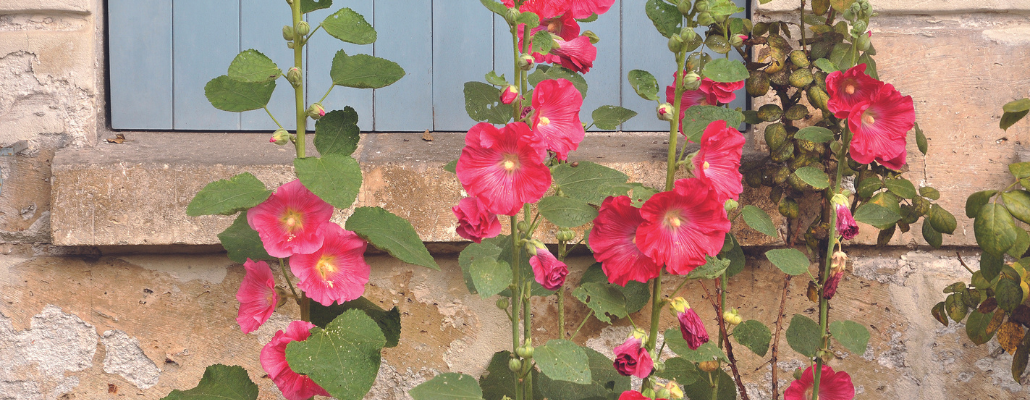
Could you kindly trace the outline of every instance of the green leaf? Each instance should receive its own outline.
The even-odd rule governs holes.
[[[1005,253],[1015,258],[1020,259],[1030,248],[1030,235],[1025,230],[1021,229],[1017,229],[1017,239],[1015,244]]]
[[[1030,193],[1025,190],[1013,190],[1002,194],[1001,196],[1004,201],[1006,209],[1016,218],[1024,222],[1030,223],[1030,197]]]
[[[263,82],[246,82],[233,79],[228,76],[224,75],[213,79],[205,85],[205,94],[210,103],[217,109],[232,112],[239,112],[260,109],[267,105],[276,85],[274,80]]]
[[[480,377],[479,381],[480,387],[484,390],[483,397],[487,400],[500,400],[506,396],[509,400],[515,398],[515,389],[516,381],[515,374],[508,367],[509,361],[513,355],[508,351],[500,351],[493,355],[486,369],[486,372]],[[536,369],[531,370],[532,382],[537,383],[541,377]]]
[[[693,106],[683,111],[683,133],[691,140],[699,143],[705,129],[713,122],[717,120],[727,121],[727,127],[736,128],[743,122],[743,114],[735,110],[731,110],[727,108],[712,106]]]
[[[967,198],[965,209],[966,216],[969,218],[975,218],[979,213],[984,205],[986,205],[990,199],[997,193],[997,190],[985,190],[983,191],[975,192]]]
[[[364,297],[359,298],[340,304],[333,304],[329,306],[325,306],[313,301],[310,306],[310,317],[313,324],[324,329],[338,316],[352,309],[361,310],[374,320],[384,335],[386,342],[385,347],[397,347],[401,331],[401,318],[399,309],[395,307],[388,311]]]
[[[889,179],[884,182],[889,191],[905,199],[913,199],[916,195],[916,190],[913,184],[906,179],[898,177],[900,178]]]
[[[927,187],[920,187],[918,191],[920,195],[928,199],[933,200],[938,200],[940,197],[940,193],[935,188],[926,186]]]
[[[915,125],[917,147],[923,155],[927,155],[928,147],[927,139],[924,133],[917,123]]]
[[[552,379],[580,384],[589,384],[591,380],[591,372],[588,358],[583,348],[568,340],[552,339],[543,346],[535,348],[534,360],[542,373]]]
[[[710,400],[735,400],[737,397],[737,391],[734,380],[724,370],[720,369],[709,374],[701,371],[699,378],[695,382],[688,386],[683,387],[684,394],[691,400],[697,399]],[[713,398],[713,387],[709,380],[709,376],[713,376],[712,380],[717,382],[717,391]]]
[[[857,193],[860,198],[870,198],[877,191],[883,187],[883,183],[881,179],[877,176],[871,176],[866,178],[859,181],[857,189]]]
[[[651,73],[641,70],[633,70],[628,73],[628,80],[631,86],[639,96],[647,100],[659,101],[657,94],[659,89],[657,81]]]
[[[686,386],[690,385],[699,379],[703,374],[694,363],[679,357],[674,357],[665,360],[665,370],[661,372],[657,372],[656,375],[661,378],[671,380],[675,380],[678,384]]]
[[[1030,360],[1030,333],[1025,333],[1016,350],[1013,355],[1013,361],[1011,367],[1011,372],[1013,377],[1016,382],[1021,382],[1021,378],[1027,367],[1028,363]]]
[[[483,400],[483,392],[475,378],[468,375],[456,373],[442,373],[410,390],[409,393],[414,400]]]
[[[594,263],[585,271],[580,280],[579,286],[594,282],[608,285],[620,291],[626,299],[626,309],[628,313],[633,313],[638,311],[650,302],[650,288],[648,284],[634,281],[630,281],[624,286],[608,283],[608,279],[604,273],[600,263]]]
[[[531,38],[532,42],[533,51],[542,54],[548,54],[555,45],[552,34],[546,30],[542,30],[535,33]]]
[[[820,69],[827,73],[830,73],[839,71],[834,64],[830,61],[824,58],[821,58],[814,61],[813,64]]]
[[[591,374],[591,383],[586,385],[580,385],[567,382],[554,380],[545,375],[533,378],[534,383],[541,394],[533,397],[538,398],[545,398],[549,400],[616,400],[625,391],[630,389],[630,377],[620,375],[614,368],[612,360],[592,349],[583,347],[587,355]]]
[[[508,287],[512,279],[512,270],[510,266],[507,262],[485,257],[481,257],[474,260],[471,265],[469,272],[476,289],[481,297],[486,298],[498,294]]]
[[[248,172],[237,175],[227,180],[219,180],[208,184],[194,197],[187,207],[187,215],[194,217],[202,215],[231,215],[258,205],[267,199],[272,193],[261,181]]]
[[[799,353],[807,357],[814,357],[821,345],[822,336],[820,332],[819,324],[804,315],[799,314],[795,314],[791,320],[790,324],[786,332],[786,338],[790,347]]]
[[[703,344],[695,350],[691,350],[683,338],[679,328],[672,328],[664,331],[664,338],[669,349],[686,360],[692,362],[698,362],[715,360],[728,361],[722,350],[715,344],[711,341]]]
[[[492,0],[480,0],[481,3],[490,11],[503,17],[507,15],[508,8],[505,5]]]
[[[544,80],[553,79],[565,79],[571,82],[584,98],[586,98],[588,87],[587,83],[583,75],[560,66],[556,66],[538,65],[535,71],[528,76],[528,80],[534,87]]]
[[[926,218],[935,230],[942,233],[952,234],[957,227],[957,222],[955,218],[952,214],[945,210],[937,204],[933,204]]]
[[[549,221],[557,226],[562,227],[569,228],[581,226],[590,222],[598,216],[598,211],[591,206],[585,201],[567,197],[549,196],[541,199],[538,203],[538,209],[540,214]]]
[[[790,248],[786,249],[776,249],[770,250],[765,253],[766,257],[778,268],[789,275],[795,276],[808,272],[810,262],[807,256],[797,249]]]
[[[552,170],[552,176],[554,184],[562,193],[570,198],[584,201],[591,204],[600,205],[606,197],[616,195],[625,195],[627,190],[617,187],[628,181],[628,176],[622,172],[588,161],[581,161],[575,166],[569,163],[561,163]]]
[[[977,216],[974,222],[974,232],[977,242],[984,251],[999,255],[1005,253],[1008,249],[1014,245],[1017,238],[1016,227],[1015,223],[1010,213],[1002,205],[990,203],[983,206]]]
[[[807,166],[798,169],[793,173],[796,175],[803,181],[818,190],[826,189],[830,184],[829,178],[827,174],[821,170],[814,167]]]
[[[358,400],[363,398],[373,385],[381,362],[381,350],[386,343],[385,337],[377,324],[365,313],[357,309],[344,312],[324,329],[316,327],[311,330],[311,335],[307,340],[290,342],[286,348],[286,359],[291,369],[297,373],[307,375],[333,396],[341,400]]]
[[[947,297],[945,303],[945,307],[949,317],[957,322],[959,322],[967,316],[968,309],[963,299],[963,293],[955,293]]]
[[[270,256],[264,248],[258,233],[248,225],[246,213],[240,213],[234,221],[232,225],[222,232],[217,235],[222,245],[227,251],[227,256],[231,261],[242,264],[246,262],[248,258],[255,261],[264,260],[275,260],[275,258]]]
[[[316,10],[328,8],[332,6],[332,0],[301,0],[301,13],[308,13]]]
[[[294,159],[294,165],[297,176],[305,187],[323,200],[337,208],[344,209],[351,207],[355,200],[362,182],[362,177],[360,167],[356,160],[349,156],[334,154],[326,154],[319,158],[311,157]]]
[[[855,212],[854,217],[856,221],[868,224],[882,230],[887,229],[901,219],[901,215],[893,210],[877,204],[867,203],[858,207]]]
[[[231,63],[228,72],[228,77],[235,80],[245,82],[256,82],[261,83],[276,79],[280,76],[281,71],[271,59],[258,51],[253,49],[249,49],[238,54]]]
[[[357,207],[346,222],[346,229],[354,232],[378,248],[385,251],[392,256],[402,261],[432,269],[439,270],[439,266],[430,254],[414,229],[410,222],[379,207]]]
[[[683,18],[675,5],[669,4],[662,0],[647,0],[645,7],[645,13],[657,29],[660,34],[667,38],[679,33]]]
[[[1004,255],[1000,254],[996,255],[988,252],[982,252],[980,259],[980,268],[981,276],[988,281],[994,281],[995,278],[999,276],[1004,266]]]
[[[625,318],[629,313],[626,309],[626,299],[622,292],[614,285],[598,282],[589,282],[582,284],[573,291],[572,295],[592,309],[596,318],[602,322],[610,324],[611,322],[610,317],[617,318]]]
[[[486,81],[491,84],[497,86],[507,87],[509,85],[505,78],[503,74],[498,76],[495,71],[489,71],[485,76]]]
[[[161,400],[204,400],[213,399],[236,400],[255,400],[259,394],[258,386],[251,381],[246,370],[239,366],[230,366],[215,364],[207,367],[202,378],[196,387],[187,391],[175,390]]]
[[[703,265],[694,269],[687,275],[687,279],[713,279],[722,275],[725,270],[729,267],[730,261],[712,257],[705,255],[706,263]]]
[[[732,233],[727,233],[725,238],[723,247],[718,256],[720,259],[727,260],[729,264],[726,270],[727,277],[731,277],[743,271],[746,264],[746,259],[740,244]]]
[[[392,61],[364,54],[357,54],[353,56],[349,56],[341,49],[333,58],[330,74],[334,85],[356,88],[368,88],[375,89],[389,86],[403,77],[406,73],[399,65]]]
[[[768,350],[772,336],[768,327],[756,320],[749,320],[741,323],[733,330],[732,335],[737,342],[751,350],[760,357],[764,357]]]
[[[769,215],[764,210],[752,205],[745,205],[742,210],[742,215],[745,223],[751,228],[768,236],[775,238],[779,236],[778,232]]]
[[[497,263],[502,249],[494,243],[497,238],[484,240],[480,243],[474,243],[470,244],[463,249],[459,255],[458,261],[463,273],[465,282],[470,293],[475,294],[479,293],[471,276],[471,268],[474,262],[482,258],[491,260]],[[498,236],[505,239],[508,236]]]
[[[501,90],[487,84],[480,82],[471,81],[465,83],[464,88],[465,108],[469,116],[474,120],[480,122],[489,122],[496,125],[504,124],[511,119],[511,107],[501,103],[500,97]]]
[[[985,314],[975,310],[970,313],[966,322],[966,331],[967,335],[974,344],[978,345],[982,345],[986,343],[992,338],[998,327],[991,328],[991,322],[997,310],[993,312]]]
[[[456,174],[456,165],[458,160],[456,159],[449,162],[443,167],[444,170],[453,174]]]
[[[702,70],[702,76],[706,77],[716,82],[737,82],[745,80],[749,77],[749,73],[747,69],[741,62],[724,58],[717,58],[705,64]]]
[[[1003,113],[1003,115],[1000,121],[999,126],[1001,129],[1006,130],[1010,127],[1024,118],[1028,113],[1028,111],[1022,111],[1020,112],[1011,113],[1007,112]]]
[[[1018,163],[1014,163],[1007,165],[1010,172],[1017,180],[1026,178],[1030,177],[1030,162],[1022,162]]]
[[[811,126],[799,130],[795,135],[795,139],[805,140],[816,143],[826,143],[834,140],[833,132],[826,128],[815,126]]]
[[[540,17],[536,13],[530,12],[521,12],[515,21],[518,24],[525,24],[532,27],[540,25]]]
[[[593,111],[592,114],[593,124],[600,129],[605,130],[617,130],[619,125],[627,121],[637,115],[637,112],[619,106],[603,105]]]
[[[321,24],[322,28],[330,35],[342,41],[362,45],[374,43],[378,37],[372,25],[367,22],[362,15],[348,8],[341,8],[341,9],[325,18]]]
[[[851,6],[851,4],[855,2],[855,0],[830,0],[830,4],[837,12],[842,13]]]
[[[1003,277],[997,284],[994,291],[998,306],[1002,309],[1010,313],[1019,305],[1022,303],[1023,293],[1019,282],[1014,280]]]
[[[879,80],[878,75],[876,63],[875,59],[871,56],[876,52],[872,51],[864,51],[861,55],[856,62],[856,64],[861,64],[863,63],[867,65],[866,69],[865,74],[875,79]],[[870,47],[871,50],[874,48]]]
[[[1030,98],[1025,98],[1013,101],[1006,104],[1002,108],[1004,112],[1021,112],[1030,110]]]
[[[864,325],[848,320],[836,321],[830,323],[829,328],[831,335],[840,343],[852,353],[860,355],[865,353],[870,336],[868,329]]]
[[[934,229],[930,223],[924,221],[922,225],[922,233],[924,240],[934,248],[940,248],[942,244],[943,240],[942,234]]]
[[[346,106],[344,110],[333,110],[315,122],[316,135],[314,141],[315,146],[320,155],[335,154],[350,156],[356,150],[360,137],[360,131],[357,125],[358,115],[352,107]]]

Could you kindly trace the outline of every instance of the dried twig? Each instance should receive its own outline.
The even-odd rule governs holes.
[[[778,347],[779,340],[782,329],[782,323],[785,312],[786,300],[789,293],[789,287],[792,276],[786,275],[780,304],[775,325],[775,333],[772,342],[771,357],[770,361],[771,367],[772,393],[772,399],[777,400],[779,395],[778,388],[778,379],[777,375],[778,369],[777,365]]]

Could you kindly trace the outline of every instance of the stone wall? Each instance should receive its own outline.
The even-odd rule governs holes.
[[[193,148],[157,133],[126,132],[127,145],[109,145],[97,139],[115,135],[106,124],[104,36],[104,2],[97,0],[8,0],[0,2],[0,147],[24,141],[28,149],[0,161],[0,399],[40,399],[161,398],[173,389],[193,387],[209,363],[244,365],[267,399],[279,398],[257,362],[258,349],[279,329],[299,316],[295,307],[281,308],[261,330],[244,336],[235,324],[235,293],[244,271],[221,254],[214,235],[228,223],[224,218],[188,219],[182,210],[203,183],[249,170],[270,183],[283,181],[289,156],[267,146],[242,147],[241,153],[262,155],[260,163],[223,154],[225,136],[213,135]],[[911,144],[909,180],[941,189],[941,205],[959,217],[956,235],[944,238],[949,250],[930,251],[916,232],[896,235],[889,248],[864,247],[876,240],[868,227],[850,251],[855,263],[835,303],[834,318],[850,318],[869,326],[873,337],[864,355],[840,353],[834,363],[852,372],[861,399],[1020,398],[1030,394],[1009,377],[1010,356],[993,345],[972,347],[961,325],[942,326],[929,316],[929,307],[943,299],[942,286],[969,277],[955,253],[975,270],[977,266],[971,222],[961,210],[969,192],[1010,184],[1005,167],[1030,139],[1030,122],[1023,121],[1005,132],[997,128],[1001,104],[1030,93],[1030,0],[938,1],[872,0],[879,15],[871,28],[881,77],[915,100],[918,121],[930,140],[930,152],[924,159]],[[418,141],[419,135],[388,134],[365,138],[358,153],[367,179],[360,200],[362,204],[383,206],[413,221],[420,234],[433,242],[442,272],[433,272],[372,254],[373,277],[365,295],[383,305],[400,307],[403,325],[401,346],[386,350],[379,380],[368,399],[406,398],[403,392],[438,372],[455,371],[479,375],[493,352],[507,347],[506,319],[493,300],[467,294],[456,259],[457,244],[449,209],[461,191],[439,167],[457,156],[461,135],[437,134],[434,142]],[[783,287],[783,276],[762,259],[762,247],[776,244],[742,230],[749,257],[748,268],[730,284],[730,299],[746,317],[772,324]],[[655,180],[661,172],[661,137],[642,134],[593,135],[579,156],[620,168],[638,180]],[[592,319],[575,340],[606,353],[626,336],[630,322],[619,319],[613,328]],[[771,366],[745,362],[752,398],[766,398]],[[805,298],[803,278],[789,285],[787,319],[795,312],[812,316],[814,309]],[[790,17],[793,0],[777,0],[757,8],[755,19]],[[783,386],[802,361],[782,341],[780,376]],[[698,288],[688,283],[683,293],[706,321],[715,316]],[[556,310],[542,299],[534,305],[538,323]],[[575,258],[571,278],[574,283],[591,260]],[[585,307],[569,306],[570,325],[585,317]],[[554,335],[554,326],[538,325],[533,329],[541,340]],[[746,202],[762,205],[764,194],[747,192]]]

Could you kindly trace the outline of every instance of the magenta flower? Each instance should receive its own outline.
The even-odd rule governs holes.
[[[245,276],[236,295],[236,299],[240,302],[237,320],[243,333],[249,333],[260,327],[273,313],[278,302],[278,296],[275,290],[275,282],[271,270],[266,262],[262,261],[254,262],[248,258],[244,265],[246,272]]]
[[[914,127],[915,117],[912,96],[902,96],[891,84],[884,84],[869,99],[856,103],[848,115],[849,128],[854,134],[850,146],[850,154],[855,161],[866,165],[875,160],[889,169],[899,170],[906,162],[906,134]]]
[[[641,338],[637,336],[638,332],[631,336],[621,345],[614,348],[615,359],[613,364],[615,368],[621,375],[628,376],[635,376],[643,379],[650,375],[653,369],[653,362],[648,351],[643,346]]]
[[[466,136],[465,146],[456,166],[456,174],[466,192],[480,200],[488,212],[503,215],[514,215],[521,211],[524,204],[538,201],[550,187],[551,181],[550,169],[544,164],[547,158],[546,147],[541,135],[532,131],[524,123],[516,122],[499,129],[488,123],[480,123],[472,127]]]
[[[836,227],[838,234],[842,236],[844,240],[851,240],[856,236],[859,230],[857,224],[852,215],[848,206],[841,204],[835,205],[837,217],[836,222]]]
[[[729,103],[734,100],[736,96],[735,91],[744,87],[745,81],[733,82],[716,82],[708,78],[704,78],[699,89],[710,96],[714,96],[719,103]]]
[[[630,281],[646,282],[658,276],[661,267],[639,249],[635,243],[637,229],[643,221],[638,208],[632,206],[628,196],[607,197],[601,204],[598,215],[593,222],[594,225],[590,232],[589,243],[594,252],[595,259],[602,264],[602,268],[611,283],[624,286]]]
[[[847,118],[852,109],[857,104],[870,98],[885,84],[865,74],[866,64],[859,64],[844,72],[838,71],[829,74],[826,79],[826,86],[829,98],[827,104],[828,110],[841,119]]]
[[[746,139],[734,128],[728,127],[725,121],[717,120],[707,126],[702,136],[699,151],[693,160],[696,175],[700,178],[709,182],[716,195],[723,202],[728,199],[737,200],[743,189],[742,182],[743,177],[739,170],[743,147]]]
[[[503,104],[510,104],[518,98],[519,94],[518,88],[514,86],[509,85],[502,91],[500,99]]]
[[[569,152],[577,149],[585,134],[584,128],[579,118],[579,113],[583,100],[582,96],[569,80],[562,79],[541,81],[533,91],[532,106],[536,112],[533,119],[533,129],[542,136],[549,150],[554,151],[559,159],[566,160]]]
[[[855,389],[850,377],[847,373],[842,371],[836,372],[829,366],[823,365],[821,370],[820,381],[820,386],[818,396],[819,400],[852,400],[855,396]],[[784,393],[784,400],[808,400],[812,398],[812,392],[814,384],[814,379],[813,366],[808,367],[802,374],[801,378],[791,383]]]
[[[646,201],[640,211],[644,221],[636,231],[636,245],[658,265],[664,265],[671,274],[684,275],[706,262],[705,256],[716,256],[722,248],[726,234],[731,226],[725,211],[716,194],[705,182],[697,178],[689,178],[676,181],[675,190],[656,194]]]
[[[587,18],[595,14],[600,15],[606,13],[613,5],[615,0],[571,0],[570,11],[573,17],[579,19]]]
[[[703,323],[698,315],[689,305],[686,300],[681,297],[674,298],[670,305],[675,313],[680,324],[681,333],[691,350],[696,350],[703,344],[709,342],[709,337]]]
[[[529,262],[532,268],[536,282],[540,284],[547,290],[557,290],[564,284],[568,271],[567,265],[559,260],[545,248],[538,248],[535,255],[530,258]]]
[[[263,347],[260,354],[260,362],[263,368],[282,393],[287,400],[306,400],[316,395],[329,396],[329,393],[307,376],[296,373],[289,366],[286,360],[286,346],[293,341],[305,341],[310,335],[310,330],[316,325],[303,321],[293,321],[287,328],[285,333],[281,330],[277,331],[270,342]]]
[[[468,239],[477,243],[481,243],[482,239],[495,237],[499,234],[502,228],[500,223],[496,215],[487,211],[481,201],[473,197],[466,197],[459,201],[459,204],[453,207],[452,210],[458,220],[458,224],[456,228],[456,233],[463,238]]]
[[[363,255],[368,244],[353,232],[347,231],[334,223],[323,224],[322,230],[325,240],[322,248],[311,254],[297,254],[290,259],[290,269],[299,279],[297,287],[305,291],[307,296],[322,305],[329,306],[335,302],[342,303],[359,298],[363,293],[370,276],[370,267],[365,261]]]
[[[587,73],[592,67],[593,63],[596,59],[597,51],[596,47],[592,44],[587,36],[580,36],[568,41],[557,37],[554,41],[559,47],[551,49],[550,53],[542,57],[537,57],[538,63],[542,60],[553,64],[557,63],[568,69],[582,73]]]
[[[284,258],[296,254],[307,254],[318,250],[322,245],[323,239],[319,232],[319,227],[332,217],[333,207],[305,188],[297,179],[280,187],[264,202],[247,211],[248,226],[257,231],[265,249],[271,257]]]

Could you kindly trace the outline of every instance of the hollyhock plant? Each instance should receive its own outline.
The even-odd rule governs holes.
[[[600,262],[609,282],[624,286],[630,281],[645,282],[658,276],[661,268],[652,259],[641,252],[634,242],[637,229],[644,220],[640,215],[640,210],[632,205],[629,196],[610,197],[603,201],[589,235],[589,243],[594,252],[595,259]]]
[[[541,135],[532,131],[524,123],[516,122],[499,129],[488,123],[477,123],[466,135],[465,146],[456,166],[456,174],[466,192],[480,200],[488,212],[503,215],[514,215],[521,211],[524,204],[539,201],[551,184],[550,170],[544,163],[547,157],[546,146]]]
[[[720,103],[726,104],[732,102],[736,97],[735,91],[743,88],[745,84],[745,81],[731,82],[716,82],[708,78],[704,78],[701,83],[700,90],[710,96],[712,96]]]
[[[558,47],[552,48],[549,54],[545,55],[539,55],[539,53],[534,53],[537,62],[546,62],[554,64],[559,64],[568,69],[582,73],[588,73],[593,66],[593,62],[596,60],[597,48],[592,44],[587,36],[580,36],[567,41],[560,38],[555,38],[554,41]]]
[[[568,273],[568,269],[565,263],[560,261],[545,247],[540,247],[536,249],[536,254],[531,257],[529,261],[533,271],[535,280],[547,290],[556,290],[562,286]]]
[[[691,350],[696,350],[703,344],[709,342],[709,336],[704,326],[703,322],[695,311],[691,309],[687,301],[681,297],[676,297],[670,304],[679,322],[681,333]]]
[[[704,180],[708,181],[721,201],[728,199],[737,200],[743,189],[742,181],[743,177],[739,170],[743,147],[746,138],[735,129],[727,126],[726,122],[722,120],[716,120],[708,125],[701,138],[700,149],[692,160],[695,168],[695,175]]]
[[[275,282],[270,268],[265,261],[254,261],[248,258],[244,265],[246,273],[235,298],[240,302],[237,320],[243,333],[249,333],[260,327],[273,313],[278,302],[278,295],[275,290]]]
[[[260,362],[263,368],[282,393],[287,400],[306,400],[316,395],[329,396],[328,392],[308,377],[294,372],[288,365],[285,352],[288,344],[293,341],[305,341],[310,335],[310,330],[316,325],[305,321],[292,321],[285,331],[280,330],[276,332],[270,342],[263,347],[260,354]]]
[[[271,257],[284,258],[296,254],[307,254],[318,250],[322,245],[323,239],[318,229],[332,217],[333,207],[308,190],[297,179],[278,188],[267,200],[247,211],[247,220],[250,227],[257,231],[265,249]]]
[[[543,137],[548,149],[556,153],[557,157],[562,160],[566,159],[569,152],[577,149],[585,134],[584,128],[579,118],[579,113],[583,100],[582,96],[569,80],[563,79],[541,81],[533,91],[532,106],[535,111],[533,122],[533,129]]]
[[[836,372],[829,366],[823,365],[821,371],[820,385],[818,396],[818,400],[852,400],[855,396],[855,389],[850,377],[847,373],[842,371]],[[814,384],[813,369],[814,365],[808,367],[802,374],[801,378],[791,383],[784,393],[784,400],[808,400],[812,398],[812,392]]]
[[[706,262],[705,256],[716,256],[722,248],[726,235],[731,226],[724,209],[716,194],[707,183],[697,178],[689,178],[676,181],[675,190],[656,194],[646,201],[640,211],[644,221],[636,231],[636,245],[658,265],[664,265],[671,274],[684,275]]]
[[[839,71],[828,74],[826,81],[826,87],[829,98],[827,105],[828,110],[838,118],[847,118],[853,107],[858,103],[867,100],[878,91],[885,84],[865,74],[866,64],[859,64],[843,72]]]
[[[858,234],[859,229],[855,220],[854,219],[849,207],[845,204],[836,203],[835,206],[835,210],[837,215],[836,224],[836,228],[839,235],[845,240],[851,240]]]
[[[642,338],[646,337],[645,333],[641,331],[635,331],[624,343],[614,348],[614,353],[615,357],[614,364],[615,369],[622,375],[627,376],[635,376],[643,379],[650,375],[653,369],[653,362],[647,349],[643,347]]]
[[[854,105],[848,117],[848,125],[853,135],[850,146],[850,154],[855,161],[866,164],[876,161],[888,168],[898,171],[906,162],[906,133],[914,127],[915,117],[913,101],[911,96],[902,96],[891,84],[884,84],[867,100],[861,101]]]
[[[500,233],[502,228],[496,214],[487,212],[481,201],[473,197],[469,197],[461,199],[458,205],[451,208],[458,220],[458,224],[456,228],[456,232],[459,236],[477,243],[481,243],[482,239],[495,237]]]
[[[828,300],[833,298],[845,271],[848,258],[845,252],[835,251],[831,257],[831,272],[825,284],[823,292],[823,297]]]
[[[358,298],[363,294],[370,275],[370,267],[365,261],[363,255],[368,244],[356,234],[345,230],[335,223],[323,224],[322,230],[325,240],[322,248],[312,254],[294,255],[290,261],[290,269],[299,279],[297,287],[305,291],[308,297],[325,306],[330,306],[335,302],[342,303]]]

